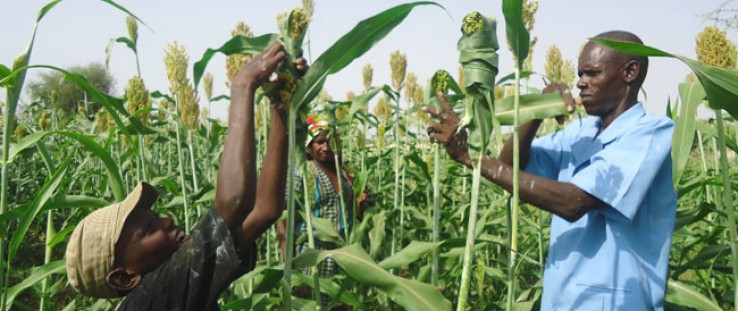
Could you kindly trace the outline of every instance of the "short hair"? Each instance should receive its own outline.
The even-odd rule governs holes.
[[[641,87],[646,77],[648,69],[648,57],[644,56],[635,55],[627,53],[607,47],[611,52],[613,57],[619,62],[624,63],[633,60],[637,61],[639,64],[639,74],[634,81],[637,87]],[[636,35],[630,32],[618,30],[613,30],[599,34],[594,38],[601,38],[611,40],[615,40],[643,44],[643,41]],[[591,40],[588,44],[594,44]]]

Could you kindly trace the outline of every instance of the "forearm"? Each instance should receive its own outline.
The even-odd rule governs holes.
[[[521,171],[519,175],[519,193],[522,200],[540,208],[553,213],[569,221],[574,221],[578,219],[588,211],[595,208],[598,204],[598,200],[588,194],[573,184],[555,181],[544,177],[538,176]],[[513,192],[513,167],[497,159],[485,156],[482,161],[482,168],[481,172],[482,176],[498,185],[509,192]]]
[[[233,85],[231,95],[231,103],[225,145],[221,158],[217,181],[215,206],[219,211],[231,229],[237,228],[251,211],[254,205],[256,189],[255,144],[254,131],[254,98],[255,86],[249,84],[245,85]]]
[[[534,120],[520,126],[519,129],[519,151],[521,167],[523,169],[528,162],[531,144],[542,121],[539,118],[538,120]],[[499,160],[511,166],[513,165],[513,137],[508,137],[499,156]]]
[[[239,243],[245,248],[252,243],[277,220],[285,208],[285,201],[284,197],[287,173],[288,145],[284,112],[279,112],[271,107],[272,116],[270,124],[270,131],[267,149],[259,178],[259,186],[256,193],[256,200],[254,204],[254,209],[243,222],[241,226],[242,234]]]

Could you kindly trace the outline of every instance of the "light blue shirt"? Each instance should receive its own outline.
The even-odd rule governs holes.
[[[674,123],[668,118],[646,114],[640,102],[619,116],[597,137],[600,119],[593,117],[573,121],[562,131],[534,140],[525,171],[559,181],[571,183],[605,203],[571,223],[555,215],[552,219],[550,249],[545,267],[542,306],[544,310],[663,310],[669,252],[677,205],[677,196],[673,187],[671,151],[671,143]]]

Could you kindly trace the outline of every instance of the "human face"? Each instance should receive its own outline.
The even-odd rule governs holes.
[[[580,90],[580,97],[587,113],[605,119],[616,114],[617,108],[622,106],[627,96],[627,85],[623,78],[623,74],[624,64],[618,63],[618,59],[614,55],[612,51],[598,44],[590,43],[586,45],[581,54],[578,65],[578,73],[579,79],[576,85]]]
[[[168,217],[162,218],[147,208],[137,208],[131,212],[125,222],[123,231],[116,245],[116,264],[139,274],[143,275],[153,270],[166,261],[189,239],[181,228],[175,226],[172,219]]]
[[[321,163],[331,163],[336,160],[334,160],[334,154],[330,146],[328,138],[328,131],[321,131],[313,140],[309,147],[310,147],[310,154],[313,160],[317,161]]]

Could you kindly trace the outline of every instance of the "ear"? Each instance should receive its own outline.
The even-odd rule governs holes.
[[[126,292],[131,290],[140,284],[142,279],[142,275],[128,270],[122,267],[118,267],[114,269],[107,275],[106,280],[109,285],[119,291]]]
[[[629,84],[636,80],[638,77],[640,73],[640,63],[635,60],[629,60],[624,66],[623,73],[624,81]]]

